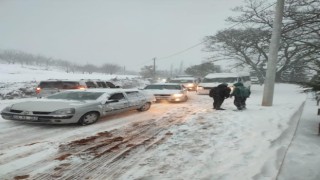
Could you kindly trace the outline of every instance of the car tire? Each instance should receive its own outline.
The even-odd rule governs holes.
[[[188,96],[185,96],[184,102],[186,102],[188,100]]]
[[[86,126],[84,125],[89,125],[94,123],[97,122],[100,116],[101,115],[97,112],[89,112],[85,114],[80,118],[81,119],[77,122],[81,125]]]
[[[150,109],[151,105],[151,103],[149,102],[147,102],[140,108],[136,110],[143,112],[141,111],[146,111]]]

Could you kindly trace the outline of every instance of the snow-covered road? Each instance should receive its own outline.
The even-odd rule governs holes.
[[[0,178],[5,179],[93,179],[121,179],[125,180],[142,179],[243,179],[277,179],[280,173],[281,179],[286,179],[292,174],[290,160],[285,158],[299,123],[300,117],[303,111],[307,97],[298,86],[287,84],[277,84],[275,89],[274,104],[270,107],[261,107],[262,93],[263,86],[252,86],[252,96],[247,101],[248,109],[240,112],[235,110],[232,99],[226,99],[222,107],[226,109],[225,111],[217,111],[212,108],[212,99],[205,95],[196,95],[194,92],[190,93],[189,101],[185,103],[154,104],[150,110],[142,113],[133,111],[120,115],[107,117],[92,125],[83,127],[75,125],[46,125],[24,124],[0,119]],[[308,169],[308,173],[318,177],[316,170],[302,159],[294,159],[295,164],[300,164]],[[288,157],[297,157],[296,154],[306,151],[303,147],[295,147]],[[282,163],[287,161],[285,171],[281,174]],[[308,108],[315,112],[316,106],[309,103]],[[309,136],[318,136],[312,131],[315,129],[309,129]],[[315,160],[319,157],[316,153],[312,153]],[[2,101],[0,106],[5,106],[6,101]],[[320,143],[315,142],[314,146]]]
[[[0,119],[0,144],[1,148],[0,159],[0,176],[10,179],[16,177],[48,178],[55,177],[61,177],[65,178],[77,176],[81,177],[88,174],[94,169],[101,166],[101,162],[106,163],[103,159],[107,159],[114,167],[114,163],[111,160],[128,152],[134,149],[138,149],[142,146],[151,146],[164,140],[170,133],[166,129],[171,126],[178,124],[184,121],[186,117],[191,115],[202,109],[201,103],[201,99],[210,100],[208,97],[198,96],[193,92],[189,92],[189,101],[185,103],[159,103],[153,104],[151,109],[146,112],[140,112],[134,111],[119,115],[112,116],[101,119],[95,124],[89,126],[67,125],[45,125],[21,123]],[[0,108],[3,108],[11,103],[24,100],[3,100]],[[62,169],[61,164],[71,164]],[[107,168],[111,171],[118,169],[116,165],[115,168]],[[105,177],[105,175],[99,175],[95,176],[91,174],[91,178],[100,176]],[[100,160],[94,161],[98,156]],[[116,149],[120,149],[116,152],[112,152]],[[73,169],[69,172],[65,169]],[[64,163],[69,160],[73,162]],[[89,166],[87,161],[90,161]]]

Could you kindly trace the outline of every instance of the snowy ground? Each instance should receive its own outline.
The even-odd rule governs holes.
[[[141,179],[213,179],[233,180],[238,179],[245,180],[249,179],[266,180],[275,179],[288,180],[297,179],[316,180],[320,179],[319,165],[320,161],[320,143],[318,133],[319,118],[316,114],[318,108],[312,94],[302,93],[298,86],[287,84],[276,84],[273,106],[269,107],[261,106],[263,86],[252,85],[252,95],[247,101],[247,111],[234,111],[233,99],[227,99],[223,105],[224,111],[217,111],[212,108],[212,99],[205,95],[198,95],[193,92],[189,92],[189,100],[185,103],[155,103],[149,111],[140,113],[134,111],[120,115],[103,118],[95,124],[83,127],[75,125],[40,125],[19,123],[0,119],[0,179],[121,179],[126,180]],[[15,102],[23,101],[28,99],[0,100],[0,109]]]
[[[236,112],[231,99],[227,99],[222,106],[228,110],[222,111],[212,110],[212,100],[207,96],[190,93],[190,99],[187,103],[171,104],[155,104],[150,111],[143,113],[131,112],[123,115],[106,118],[91,126],[79,127],[74,125],[62,126],[22,124],[0,119],[1,134],[0,143],[1,148],[0,157],[0,176],[4,179],[20,178],[25,179],[45,179],[49,178],[66,179],[173,179],[313,179],[319,179],[320,175],[318,171],[320,145],[317,133],[318,118],[315,113],[317,108],[311,94],[300,93],[298,86],[277,83],[275,92],[274,103],[272,107],[260,107],[262,90],[262,86],[253,86],[252,95],[248,100],[248,110]],[[0,107],[18,100],[6,100]]]

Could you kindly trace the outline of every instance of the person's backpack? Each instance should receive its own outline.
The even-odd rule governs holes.
[[[216,92],[214,91],[216,91],[216,87],[213,87],[209,92],[209,96],[212,97],[213,97]]]
[[[251,93],[250,91],[251,90],[245,87],[244,89],[245,89],[244,95],[247,99],[249,97]]]
[[[250,90],[248,88],[244,87],[239,87],[240,92],[240,96],[243,97],[247,98],[248,97],[250,96]]]

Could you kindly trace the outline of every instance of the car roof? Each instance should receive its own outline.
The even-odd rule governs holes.
[[[149,84],[152,85],[182,85],[179,83],[155,83],[153,84]]]
[[[211,73],[205,76],[205,78],[221,78],[226,77],[224,78],[233,77],[238,77],[245,76],[249,76],[249,73],[243,72],[239,73]]]
[[[45,80],[41,80],[41,82],[48,82],[63,81],[107,81],[109,80],[94,79],[49,79]]]
[[[177,78],[173,78],[169,80],[194,80],[197,78],[191,77],[179,77]]]
[[[206,74],[205,78],[219,78],[226,77],[224,78],[233,77],[239,77],[239,75],[235,73],[211,73],[207,75]]]
[[[82,90],[81,89],[71,90],[66,90],[69,92],[80,92],[78,91],[87,92],[98,92],[109,93],[124,92],[139,91],[138,89],[129,89],[113,88],[88,88],[90,89],[86,89]]]
[[[46,80],[42,80],[39,82],[69,82],[80,81],[80,78],[79,80],[71,79],[50,79]]]
[[[192,75],[177,75],[176,78],[185,77],[195,77]]]

